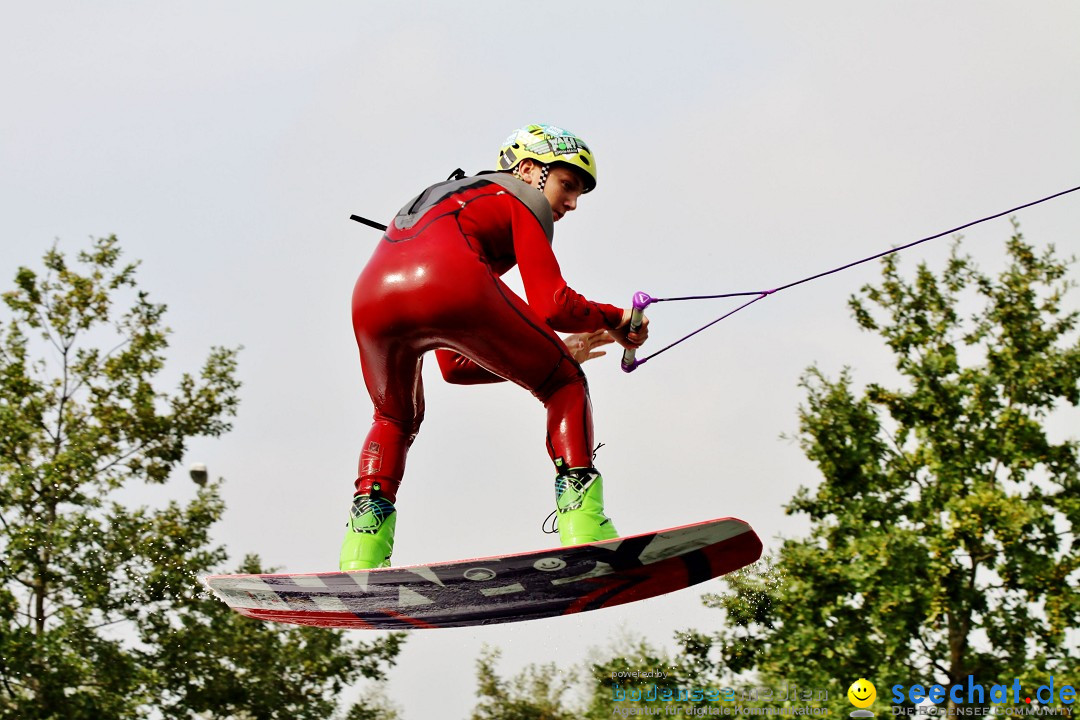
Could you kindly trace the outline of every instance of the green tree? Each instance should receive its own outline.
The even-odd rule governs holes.
[[[399,652],[403,634],[391,634],[381,641],[370,643],[350,642],[342,632],[319,628],[284,626],[243,618],[225,604],[189,583],[187,592],[175,594],[169,612],[150,614],[139,621],[141,640],[158,649],[147,662],[154,672],[157,696],[154,705],[169,716],[257,720],[277,718],[325,719],[333,716],[346,683],[357,678],[383,679]],[[349,716],[385,720],[397,717],[380,696],[357,703]],[[255,556],[245,558],[236,573],[268,573]]]
[[[236,350],[214,347],[197,375],[183,374],[172,394],[156,387],[168,344],[163,305],[152,303],[135,282],[136,264],[122,264],[116,237],[98,240],[72,264],[56,247],[44,255],[44,273],[20,267],[13,290],[2,295],[11,316],[0,340],[0,716],[25,720],[166,717],[239,718],[326,718],[334,708],[334,693],[359,676],[380,677],[396,656],[400,637],[388,636],[370,643],[346,642],[340,634],[323,630],[266,625],[239,617],[202,591],[195,578],[224,563],[225,550],[210,543],[209,530],[223,512],[219,483],[205,484],[189,502],[170,501],[155,507],[124,505],[125,490],[133,484],[164,485],[182,460],[189,438],[224,434],[237,407]],[[258,571],[258,558],[248,558],[240,569]]]
[[[1050,679],[1077,679],[1076,623],[1080,604],[1078,589],[1078,442],[1054,438],[1047,421],[1057,409],[1080,402],[1080,344],[1076,336],[1077,312],[1067,312],[1068,266],[1050,249],[1039,254],[1016,230],[1007,244],[1007,268],[995,278],[981,272],[957,245],[938,276],[922,263],[910,281],[902,276],[896,255],[885,260],[881,285],[867,286],[849,302],[859,327],[879,335],[895,357],[900,387],[874,382],[858,390],[849,368],[833,380],[815,366],[801,380],[808,397],[800,412],[800,443],[822,474],[817,487],[801,489],[785,510],[810,516],[810,537],[785,541],[768,573],[741,573],[730,579],[731,592],[708,599],[727,613],[727,627],[713,637],[695,636],[714,645],[714,666],[807,684],[848,684],[861,677],[903,684],[962,684],[970,674],[986,685],[1019,677],[1028,693]]]
[[[470,720],[569,720],[582,716],[574,708],[566,705],[565,695],[577,682],[576,674],[569,670],[559,668],[553,663],[529,666],[513,677],[506,679],[499,676],[496,666],[501,653],[496,649],[486,647],[477,661],[478,701]]]

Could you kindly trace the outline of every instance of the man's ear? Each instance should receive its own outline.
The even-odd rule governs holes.
[[[525,158],[520,162],[516,168],[518,172],[527,183],[533,184],[539,176],[539,164],[531,158]]]

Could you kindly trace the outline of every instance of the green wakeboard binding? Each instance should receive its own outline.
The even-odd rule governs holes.
[[[555,483],[558,529],[562,546],[568,546],[613,539],[619,536],[610,518],[604,514],[603,478],[595,468],[565,468],[562,459],[558,458],[556,462],[558,473]]]
[[[395,506],[378,493],[379,488],[377,484],[370,495],[358,495],[354,497],[346,532],[340,554],[339,566],[342,571],[375,569],[390,566],[390,559],[393,549],[397,515]]]

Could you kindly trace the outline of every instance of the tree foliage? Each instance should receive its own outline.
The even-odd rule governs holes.
[[[478,702],[471,716],[471,720],[570,720],[581,716],[570,706],[565,696],[577,682],[574,672],[567,669],[561,669],[553,663],[531,665],[518,674],[507,679],[500,676],[496,667],[501,654],[497,649],[485,648],[477,662]]]
[[[375,643],[351,643],[342,632],[319,628],[282,626],[244,618],[213,597],[199,591],[176,597],[169,613],[152,615],[140,624],[141,639],[157,649],[150,664],[159,688],[155,705],[172,716],[229,719],[302,718],[316,720],[332,717],[339,706],[338,700],[346,685],[357,678],[384,679],[386,669],[394,664],[404,636],[394,633]],[[389,720],[396,716],[381,697],[357,704],[350,716]],[[236,571],[240,573],[267,573],[256,556],[248,556]]]
[[[235,616],[201,590],[196,578],[225,562],[225,550],[210,543],[210,528],[223,514],[219,482],[201,486],[190,500],[164,502],[152,507],[122,502],[132,485],[164,486],[182,460],[189,438],[222,436],[237,408],[236,349],[213,348],[198,373],[181,375],[173,392],[159,390],[169,332],[162,324],[166,306],[152,302],[135,282],[136,264],[123,264],[116,237],[98,240],[73,263],[55,247],[44,255],[44,273],[20,267],[13,289],[2,296],[10,315],[0,340],[0,716],[20,719],[182,717],[223,718],[325,718],[333,711],[336,691],[357,676],[379,677],[395,658],[400,640],[396,635],[371,643],[350,643],[334,632],[264,625]],[[241,569],[258,571],[258,558],[248,558]]]
[[[895,358],[899,386],[876,381],[859,390],[848,368],[833,380],[815,366],[805,373],[806,404],[800,409],[800,443],[822,474],[818,485],[802,488],[785,509],[809,515],[812,527],[808,538],[785,541],[769,573],[735,575],[730,592],[709,600],[726,611],[728,627],[712,638],[721,664],[734,672],[752,671],[805,683],[864,677],[905,684],[991,682],[1019,677],[1028,689],[1048,681],[1050,676],[1076,678],[1077,637],[1068,635],[1080,612],[1078,533],[1080,518],[1077,440],[1055,438],[1047,425],[1055,410],[1080,402],[1080,344],[1076,336],[1077,312],[1067,311],[1068,267],[1051,248],[1039,254],[1016,230],[1007,244],[1007,268],[995,278],[984,273],[956,246],[940,275],[921,264],[911,280],[902,276],[896,255],[885,259],[881,284],[867,286],[850,304],[859,327],[880,336]]]

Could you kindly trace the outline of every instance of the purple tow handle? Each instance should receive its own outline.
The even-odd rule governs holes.
[[[644,315],[644,309],[655,300],[644,292],[640,291],[633,296],[633,307],[629,327],[629,332],[637,332],[641,328]],[[629,373],[645,361],[636,361],[636,349],[624,349],[621,365],[623,371]]]

